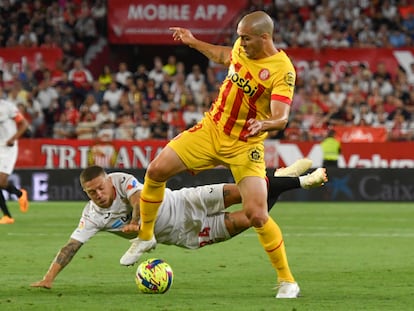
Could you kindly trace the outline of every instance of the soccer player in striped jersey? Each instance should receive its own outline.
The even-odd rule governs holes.
[[[163,199],[167,180],[180,172],[187,170],[195,174],[201,171],[222,165],[230,169],[241,194],[243,211],[258,235],[259,240],[276,272],[278,283],[293,297],[299,295],[299,288],[289,268],[281,230],[277,224],[268,214],[266,198],[267,192],[265,176],[264,141],[269,131],[283,130],[287,123],[294,91],[296,75],[293,65],[286,53],[275,48],[273,41],[274,24],[272,18],[263,11],[256,11],[243,16],[237,26],[238,37],[232,47],[214,45],[195,38],[189,29],[172,26],[173,38],[199,51],[213,61],[228,66],[228,73],[220,88],[219,93],[210,110],[198,124],[174,138],[148,166],[143,189],[141,193],[141,227],[137,237],[128,250],[120,259],[121,265],[130,265],[135,263],[143,253],[155,247],[154,226],[158,209]]]
[[[175,190],[166,189],[165,198],[159,209],[155,226],[155,233],[158,243],[177,246],[188,249],[195,249],[227,240],[237,235],[250,227],[250,223],[242,211],[226,212],[227,207],[241,202],[240,192],[235,184],[215,184]],[[143,186],[134,176],[121,172],[106,173],[101,166],[92,166],[83,170],[80,176],[80,181],[83,189],[91,200],[85,206],[77,228],[73,232],[69,240],[59,251],[42,280],[30,285],[34,287],[52,288],[52,284],[57,276],[69,263],[84,243],[101,231],[109,232],[125,238],[135,238],[139,227],[139,214],[140,196]],[[287,190],[299,188],[309,189],[323,185],[327,180],[325,169],[319,168],[305,176],[298,176],[309,168],[311,164],[310,160],[302,159],[293,165],[275,172],[278,177],[268,176],[269,208],[275,204],[280,194]]]

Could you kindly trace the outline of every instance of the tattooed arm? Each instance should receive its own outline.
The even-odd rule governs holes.
[[[80,248],[84,244],[74,239],[70,239],[66,245],[62,247],[52,262],[47,272],[44,276],[42,280],[31,284],[32,287],[42,287],[48,289],[52,289],[52,284],[54,280],[63,268],[69,263]]]

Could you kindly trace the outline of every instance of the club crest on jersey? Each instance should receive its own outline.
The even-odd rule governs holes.
[[[250,149],[248,154],[250,161],[257,162],[261,162],[263,159],[263,151],[256,148],[252,148],[254,149]]]
[[[293,72],[289,72],[285,74],[284,80],[288,85],[290,87],[294,87],[295,85],[295,74]]]
[[[268,79],[270,77],[270,73],[268,69],[264,68],[265,69],[261,69],[259,73],[259,78],[264,81]]]
[[[257,86],[253,87],[251,84],[251,81],[240,76],[238,72],[236,72],[233,65],[232,64],[229,69],[227,78],[230,80],[239,88],[246,94],[250,96],[253,96],[257,90]]]
[[[82,220],[81,220],[78,225],[78,229],[82,230],[85,226],[85,222]]]

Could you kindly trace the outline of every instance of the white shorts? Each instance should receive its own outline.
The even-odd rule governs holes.
[[[6,146],[0,146],[0,173],[4,173],[8,175],[11,175],[14,169],[16,161],[17,161],[18,147],[16,142],[14,145],[10,147]]]
[[[206,245],[223,241],[230,238],[224,222],[224,208],[223,188],[224,184],[216,184],[190,188],[185,188],[174,191],[167,189],[165,194],[163,203],[160,207],[154,230],[156,238],[159,243],[174,245],[186,248],[195,249]]]

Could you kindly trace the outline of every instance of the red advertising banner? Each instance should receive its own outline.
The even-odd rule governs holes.
[[[335,126],[334,129],[336,133],[336,137],[342,142],[364,142],[368,143],[377,142],[385,142],[387,139],[387,132],[386,128],[382,127],[356,126]]]
[[[293,61],[299,75],[309,69],[310,62],[317,61],[321,67],[328,63],[332,65],[335,72],[339,75],[343,73],[348,66],[356,69],[361,63],[367,66],[371,71],[375,71],[377,63],[383,62],[390,73],[395,75],[399,65],[400,66],[405,69],[410,79],[414,74],[414,72],[410,66],[414,61],[414,48],[396,49],[391,49],[383,48],[379,49],[367,48],[356,48],[348,49],[344,48],[332,49],[325,49],[317,50],[309,48],[291,48],[286,50],[287,53]]]
[[[212,42],[217,42],[220,37],[225,34],[229,34],[234,32],[232,22],[237,19],[240,11],[244,9],[249,2],[246,0],[209,0],[203,1],[181,0],[153,0],[149,1],[117,0],[108,0],[108,34],[109,42],[115,44],[177,44],[172,39],[172,33],[168,27],[176,26],[188,28],[200,39]]]
[[[11,47],[6,48],[0,48],[0,70],[4,71],[7,65],[10,64],[14,72],[20,72],[25,66],[29,65],[32,70],[38,69],[39,60],[43,60],[47,68],[54,69],[56,64],[56,61],[62,58],[62,50],[59,48],[29,48]]]
[[[50,169],[84,168],[93,163],[108,168],[146,168],[149,164],[167,143],[167,141],[161,140],[135,141],[118,141],[101,143],[93,141],[83,140],[28,139],[20,139],[19,144],[19,154],[16,166],[17,169],[27,168]],[[344,168],[414,168],[414,142],[391,142],[375,143],[342,143],[342,154],[339,160],[339,167]],[[299,158],[307,157],[312,159],[314,168],[322,165],[322,151],[319,144],[311,142],[291,143],[275,140],[265,140],[265,157],[266,163],[269,168],[289,165]]]

